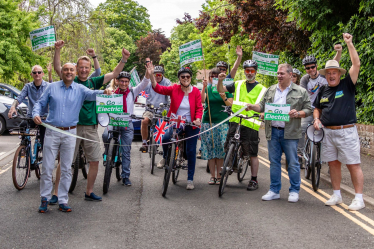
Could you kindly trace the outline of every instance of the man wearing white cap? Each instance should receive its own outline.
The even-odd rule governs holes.
[[[341,171],[341,163],[346,164],[350,172],[356,195],[348,209],[351,210],[358,210],[365,207],[362,195],[363,191],[363,174],[360,165],[360,145],[357,130],[355,124],[357,121],[355,109],[355,89],[358,77],[360,66],[360,61],[356,50],[352,42],[352,35],[343,32],[343,38],[347,45],[352,63],[349,73],[344,79],[340,79],[341,75],[345,74],[347,71],[339,67],[339,63],[334,60],[327,61],[325,69],[320,70],[320,74],[325,75],[328,85],[322,87],[316,98],[314,103],[315,109],[313,114],[315,129],[319,130],[323,124],[325,136],[322,145],[322,160],[327,161],[330,169],[330,175],[334,193],[324,205],[336,205],[342,203],[342,198],[340,193]]]

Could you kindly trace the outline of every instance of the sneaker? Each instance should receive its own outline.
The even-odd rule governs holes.
[[[365,205],[363,200],[356,198],[354,198],[351,204],[351,205],[348,206],[348,210],[353,211],[355,211],[365,208]]]
[[[84,199],[88,201],[102,201],[102,197],[95,195],[92,191],[90,195],[87,195],[85,192],[85,197]]]
[[[253,180],[250,180],[247,188],[248,191],[257,190],[258,188],[258,182]]]
[[[189,190],[193,190],[194,188],[194,186],[193,181],[189,180],[187,181],[187,185],[186,189]]]
[[[130,186],[132,185],[130,180],[128,179],[130,178],[124,178],[122,179],[123,185]]]
[[[70,206],[67,205],[69,204],[59,204],[59,210],[63,212],[71,212],[72,210]]]
[[[264,201],[268,201],[278,199],[280,199],[280,194],[277,194],[270,190],[266,193],[266,194],[262,196],[262,200]]]
[[[199,151],[196,157],[198,158],[196,159],[201,159],[201,151],[199,149]]]
[[[49,202],[49,205],[56,205],[58,202],[58,197],[55,195],[53,195]]]
[[[147,153],[148,152],[148,148],[147,143],[144,143],[143,142],[142,147],[140,147],[139,151],[143,153]]]
[[[157,168],[162,169],[164,166],[166,161],[163,157],[157,164]]]
[[[297,202],[299,199],[299,194],[295,192],[291,192],[289,193],[288,202]]]
[[[215,185],[216,183],[216,179],[213,177],[211,177],[208,183],[210,185]]]
[[[48,211],[48,203],[47,198],[43,197],[41,199],[41,204],[39,208],[39,212],[42,213],[44,213]]]
[[[342,202],[342,197],[337,195],[333,194],[330,199],[326,202],[325,203],[326,206],[331,206],[339,204],[343,203]]]

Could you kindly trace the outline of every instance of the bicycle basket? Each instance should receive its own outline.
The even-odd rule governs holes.
[[[324,133],[323,129],[317,130],[315,129],[313,125],[309,125],[307,128],[306,132],[309,139],[310,140],[316,143],[320,142],[322,141],[324,137]]]

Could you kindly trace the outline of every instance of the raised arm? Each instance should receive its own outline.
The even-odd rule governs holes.
[[[337,61],[339,62],[341,58],[342,52],[342,46],[341,44],[337,44],[334,46],[334,50],[337,52],[334,58],[332,59]]]
[[[113,72],[106,74],[105,73],[103,85],[104,84],[108,82],[114,78],[116,78],[123,69],[124,66],[127,61],[127,60],[130,56],[130,52],[124,48],[122,50],[122,56],[121,60],[113,71]]]
[[[201,101],[202,105],[204,102],[205,104],[206,94],[205,92],[207,91],[207,81],[205,78],[203,81],[203,87],[201,93]]]
[[[351,35],[348,33],[343,33],[343,37],[345,42],[346,42],[349,52],[352,64],[352,65],[349,71],[350,76],[353,83],[356,84],[358,78],[360,66],[360,60],[357,52],[353,44],[352,39],[352,35]]]
[[[100,76],[101,72],[101,70],[99,62],[97,58],[97,54],[96,56],[94,49],[93,49],[90,48],[86,50],[87,55],[88,55],[89,57],[90,55],[93,60],[94,64],[94,68],[95,70],[88,78],[96,77]]]
[[[48,82],[51,83],[53,82],[52,73],[52,66],[50,62],[47,67],[48,73]]]
[[[226,77],[227,76],[223,73],[221,73],[218,75],[218,79],[217,90],[219,93],[227,92],[227,90],[225,86],[223,86],[223,81]]]
[[[60,41],[55,42],[55,53],[53,65],[54,65],[54,69],[56,73],[59,77],[61,80],[61,70],[60,53],[61,49],[64,45],[64,41],[62,40],[58,40]]]
[[[236,49],[237,58],[232,69],[230,73],[231,77],[232,78],[234,79],[238,68],[241,62],[242,58],[242,50],[241,46],[238,45]]]

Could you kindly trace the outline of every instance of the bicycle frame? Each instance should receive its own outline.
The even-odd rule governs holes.
[[[31,157],[30,158],[30,164],[35,166],[36,159],[37,159],[37,155],[38,147],[41,148],[40,139],[40,132],[39,128],[36,128],[36,133],[34,145],[33,147],[32,144],[31,137],[28,135],[22,135],[21,138],[21,144],[23,144],[26,146],[27,156]],[[30,129],[28,121],[27,123],[25,133],[28,134],[30,133]],[[36,165],[38,165],[42,163],[43,162],[38,162]]]

